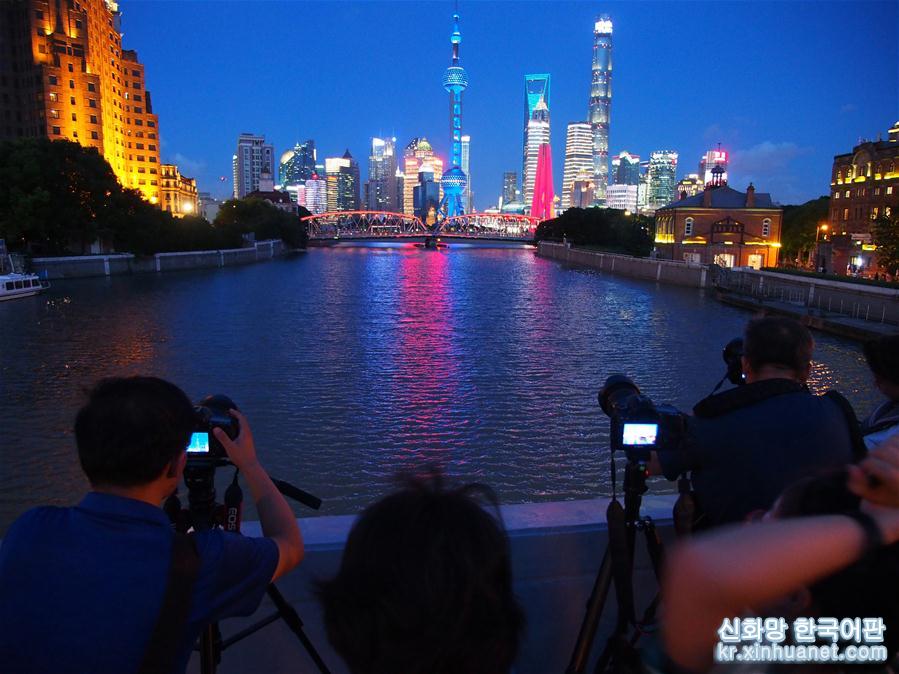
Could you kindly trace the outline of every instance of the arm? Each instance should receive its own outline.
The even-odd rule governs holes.
[[[229,457],[241,472],[246,480],[258,512],[264,535],[275,542],[279,551],[279,561],[271,581],[276,580],[296,567],[302,560],[304,553],[302,537],[294,515],[284,496],[280,493],[258,461],[250,427],[244,415],[233,409],[230,413],[239,420],[241,432],[233,442],[220,427],[213,430],[215,437],[222,443]]]
[[[709,666],[717,639],[717,630],[724,618],[736,617],[748,606],[763,605],[826,577],[858,560],[863,553],[866,542],[865,532],[856,521],[841,515],[833,515],[777,521],[730,528],[694,539],[678,548],[669,560],[664,585],[666,608],[663,635],[667,653],[676,664],[689,669],[702,670]],[[888,544],[899,540],[899,510],[878,509],[871,512]]]

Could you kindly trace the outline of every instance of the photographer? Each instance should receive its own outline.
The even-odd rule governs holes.
[[[254,612],[270,582],[294,568],[303,556],[303,543],[292,511],[259,464],[248,422],[239,412],[231,411],[241,428],[233,442],[218,428],[213,431],[246,481],[255,499],[265,538],[247,538],[217,529],[196,531],[188,536],[175,533],[160,503],[176,490],[187,461],[185,449],[197,422],[194,407],[185,394],[173,384],[151,377],[105,379],[95,386],[76,418],[75,433],[80,462],[92,489],[76,507],[41,507],[26,512],[11,526],[0,550],[0,660],[6,672],[86,672],[118,674],[137,672],[183,672],[202,627],[220,619]]]
[[[706,398],[694,406],[694,415],[686,420],[686,439],[682,448],[655,453],[649,470],[672,481],[690,470],[698,513],[694,528],[701,529],[743,520],[750,512],[769,508],[783,488],[801,478],[825,469],[841,467],[853,460],[857,427],[851,407],[840,395],[815,396],[805,387],[811,368],[813,340],[808,330],[792,318],[764,317],[750,321],[745,331],[742,361],[746,384]]]
[[[868,341],[864,346],[864,355],[874,377],[875,386],[888,398],[868,416],[862,425],[863,440],[869,450],[874,448],[899,432],[899,335],[891,335]]]

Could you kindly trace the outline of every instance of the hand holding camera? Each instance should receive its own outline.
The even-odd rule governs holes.
[[[251,429],[245,416],[236,409],[230,409],[229,414],[235,419],[239,429],[237,436],[232,440],[224,428],[217,426],[213,428],[212,432],[214,437],[222,446],[228,457],[238,469],[244,471],[258,465],[258,460]]]

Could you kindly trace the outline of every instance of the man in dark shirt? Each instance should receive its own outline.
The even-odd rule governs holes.
[[[76,507],[40,507],[24,513],[10,528],[0,550],[0,671],[11,674],[46,672],[124,674],[140,670],[163,605],[172,557],[174,532],[160,504],[178,487],[186,461],[186,448],[194,426],[194,408],[185,394],[175,385],[148,376],[100,381],[77,416],[75,432],[81,464],[93,488]],[[240,423],[240,434],[234,442],[218,429],[214,432],[249,485],[266,537],[249,538],[215,529],[192,533],[199,558],[199,572],[192,587],[189,615],[172,671],[183,672],[201,629],[212,621],[255,611],[269,582],[293,569],[303,557],[303,543],[291,509],[258,463],[250,429],[242,414],[232,411]]]
[[[751,320],[746,329],[742,362],[747,384],[704,399],[694,407],[694,416],[687,418],[687,439],[681,451],[659,451],[649,470],[674,481],[682,473],[692,470],[692,482],[699,513],[695,528],[705,528],[741,521],[752,511],[768,509],[786,486],[803,477],[844,466],[853,460],[853,440],[851,428],[851,411],[829,397],[812,395],[805,385],[809,375],[814,344],[809,330],[794,320],[777,316]]]

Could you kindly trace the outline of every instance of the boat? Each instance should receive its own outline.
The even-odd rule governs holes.
[[[440,242],[439,238],[430,236],[426,236],[423,243],[419,243],[413,244],[417,247],[422,248],[429,250],[436,250],[446,248],[448,247],[448,245]]]
[[[5,246],[0,238],[0,301],[36,295],[44,289],[49,287],[49,283],[43,281],[35,274],[16,273],[11,256],[5,254]],[[11,271],[5,273],[7,269]]]

